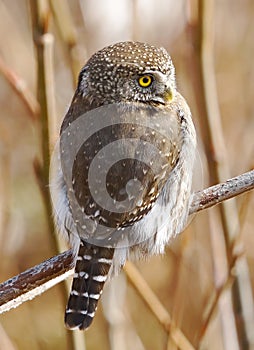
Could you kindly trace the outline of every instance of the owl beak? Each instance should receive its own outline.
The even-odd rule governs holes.
[[[165,103],[171,102],[172,101],[174,96],[173,95],[173,91],[171,87],[167,85],[166,84],[165,90],[163,96],[163,100],[164,98]]]

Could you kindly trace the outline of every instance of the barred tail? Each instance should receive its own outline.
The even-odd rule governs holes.
[[[65,326],[70,329],[75,329],[79,328],[80,330],[88,328],[92,322],[94,316],[97,308],[98,301],[102,293],[103,287],[108,275],[112,262],[114,252],[113,248],[98,247],[87,243],[81,240],[76,263],[74,276],[70,295],[65,315]]]

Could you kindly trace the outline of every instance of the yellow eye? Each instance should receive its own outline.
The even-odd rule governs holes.
[[[145,88],[150,86],[151,85],[153,80],[151,76],[147,75],[145,75],[141,77],[138,80],[138,82],[141,87],[145,87]]]

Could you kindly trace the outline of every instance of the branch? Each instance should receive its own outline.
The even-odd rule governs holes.
[[[198,0],[191,1],[189,23],[189,37],[192,49],[190,51],[192,65],[191,69],[194,85],[194,94],[196,99],[201,133],[206,155],[208,161],[209,183],[219,183],[230,177],[229,160],[223,129],[218,96],[215,65],[216,0]],[[254,324],[254,308],[250,274],[247,260],[244,255],[234,266],[236,272],[232,288],[228,290],[223,303],[208,303],[211,311],[218,307],[222,330],[222,338],[225,350],[254,348],[253,332]],[[241,229],[236,200],[223,202],[219,209],[216,228],[210,227],[211,239],[211,253],[213,262],[214,280],[216,288],[221,287],[219,281],[225,280],[229,273],[229,268],[234,258],[234,252],[232,248],[240,238]],[[202,339],[199,339],[198,344],[202,342],[205,332],[203,332]],[[213,220],[209,215],[209,220]],[[216,249],[213,248],[216,243]]]
[[[0,284],[0,314],[16,307],[26,301],[32,299],[66,278],[72,274],[73,265],[71,249],[54,257],[53,257]],[[231,198],[246,192],[254,188],[254,169],[248,172],[231,179],[225,182],[194,193],[190,207],[189,214],[192,214],[201,210],[206,209]]]
[[[192,201],[190,206],[189,215],[194,213],[211,207],[217,204],[246,192],[254,188],[254,170],[250,171],[228,180],[224,183],[222,183],[215,185],[203,190],[195,192],[193,196]]]
[[[24,302],[34,298],[65,279],[73,273],[73,266],[72,251],[68,249],[68,251],[53,257],[0,284],[0,314],[10,310],[18,306]],[[231,198],[246,192],[254,188],[254,169],[248,172],[231,179],[225,182],[194,193],[190,207],[189,214],[192,214],[201,210],[206,209]],[[131,270],[126,270],[127,275]],[[132,276],[129,276],[133,281]]]
[[[72,255],[72,251],[69,250],[51,258],[39,264],[0,284],[0,314],[18,306],[24,302],[30,300],[44,292],[58,283],[62,281],[72,274],[73,262]]]
[[[40,106],[38,102],[33,94],[29,89],[25,80],[16,73],[12,68],[8,67],[0,55],[0,74],[2,74],[21,99],[28,109],[29,113],[30,113],[29,116],[34,120],[38,117],[40,110]]]

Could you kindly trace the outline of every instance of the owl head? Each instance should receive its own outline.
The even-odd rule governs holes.
[[[154,46],[138,42],[122,42],[106,47],[94,54],[80,72],[78,87],[78,93],[87,98],[97,105],[122,102],[139,102],[160,105],[164,105],[172,101],[175,89],[175,70],[171,59],[165,48],[157,48]]]

